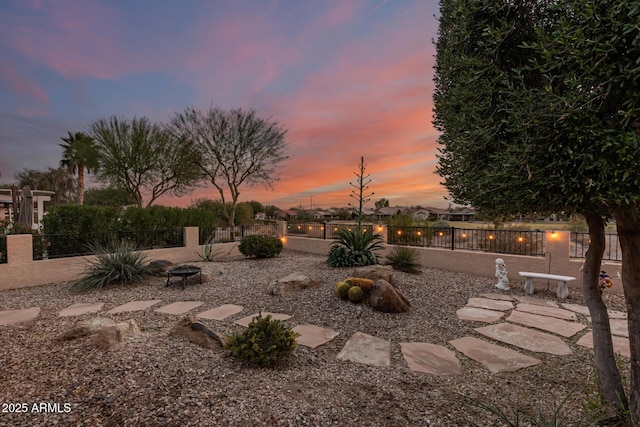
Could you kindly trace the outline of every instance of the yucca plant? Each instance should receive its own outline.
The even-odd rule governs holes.
[[[381,236],[376,234],[371,230],[362,231],[359,227],[353,230],[343,229],[338,230],[338,236],[332,244],[328,256],[328,263],[334,267],[344,267],[373,265],[378,263],[377,251],[383,249],[383,240]]]
[[[420,273],[420,265],[418,253],[415,249],[404,246],[395,246],[392,250],[386,257],[388,265],[392,265],[393,269],[414,274]]]
[[[78,291],[99,290],[106,286],[117,284],[128,284],[142,280],[149,272],[145,254],[141,252],[135,252],[136,249],[135,244],[127,241],[116,241],[105,244],[96,241],[89,245],[91,252],[95,255],[95,259],[89,262],[85,269],[83,277],[73,284],[72,289]]]

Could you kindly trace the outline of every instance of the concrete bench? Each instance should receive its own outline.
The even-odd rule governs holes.
[[[534,293],[534,288],[533,279],[539,279],[556,280],[558,284],[557,290],[557,294],[558,298],[563,299],[567,298],[568,294],[567,282],[575,281],[577,277],[557,275],[543,273],[527,272],[519,272],[520,276],[526,279],[524,290],[525,290],[525,294],[529,294],[529,295]]]

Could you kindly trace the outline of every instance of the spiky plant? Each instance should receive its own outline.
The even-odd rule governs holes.
[[[395,246],[386,257],[388,266],[389,264],[396,270],[402,271],[414,274],[420,273],[420,265],[418,253],[415,249],[404,246]]]
[[[83,277],[73,284],[72,289],[78,291],[99,290],[106,286],[117,284],[128,284],[142,280],[149,273],[149,269],[146,263],[146,255],[141,252],[136,252],[135,244],[127,241],[105,243],[95,242],[90,245],[90,251],[95,254],[95,259],[89,262],[85,269]]]
[[[362,231],[359,227],[353,230],[339,229],[338,234],[331,246],[328,257],[328,263],[334,267],[344,267],[373,265],[378,263],[377,251],[383,249],[383,240],[381,236],[376,234],[371,230]]]

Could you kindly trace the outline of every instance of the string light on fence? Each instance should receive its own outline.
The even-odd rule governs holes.
[[[489,240],[493,240],[494,238],[494,236],[493,235],[489,235],[488,238]]]
[[[517,239],[518,242],[521,243],[524,241],[524,237],[520,236],[518,236]]]

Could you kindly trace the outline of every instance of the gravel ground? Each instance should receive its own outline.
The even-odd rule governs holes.
[[[594,377],[592,351],[574,344],[580,335],[567,341],[574,353],[566,357],[524,352],[543,361],[538,365],[512,373],[490,374],[485,368],[457,352],[465,371],[460,376],[436,376],[411,372],[400,353],[400,342],[426,342],[444,345],[453,350],[447,341],[465,336],[480,336],[472,329],[483,324],[458,320],[454,312],[465,305],[469,297],[495,291],[494,279],[426,268],[420,276],[396,272],[393,281],[413,304],[408,314],[385,314],[340,300],[333,293],[333,284],[350,275],[351,269],[327,268],[324,257],[287,251],[275,259],[249,260],[236,257],[199,265],[213,276],[212,284],[164,287],[166,278],[158,277],[139,285],[79,294],[71,293],[69,283],[0,292],[0,309],[7,310],[39,306],[42,313],[35,321],[0,327],[0,426],[443,426],[493,425],[498,419],[478,406],[479,402],[497,406],[509,413],[518,408],[540,408],[550,414],[568,395],[563,411],[571,420],[581,417],[586,388],[592,387]],[[225,335],[243,330],[232,321],[260,310],[293,314],[288,325],[312,324],[340,331],[338,338],[314,350],[299,345],[288,362],[275,369],[250,368],[222,351],[207,350],[167,334],[180,317],[153,312],[158,306],[139,312],[107,315],[108,310],[127,301],[159,299],[166,303],[189,299],[206,302],[195,313],[224,304],[244,305],[244,311],[224,321],[204,321],[207,325]],[[61,342],[55,339],[78,321],[97,316],[58,317],[59,310],[78,302],[105,302],[101,315],[119,321],[135,319],[143,333],[116,349],[106,351],[91,346],[87,338]],[[356,330],[392,341],[392,365],[387,368],[367,366],[335,359],[347,340]],[[286,297],[269,296],[267,289],[268,282],[293,272],[320,276],[322,287]],[[608,308],[624,311],[623,297],[606,294]],[[535,296],[555,300],[555,285],[547,290],[538,285]],[[521,283],[513,283],[511,295],[521,295]],[[17,405],[27,404],[27,413],[14,413]],[[575,291],[568,302],[583,303]]]

